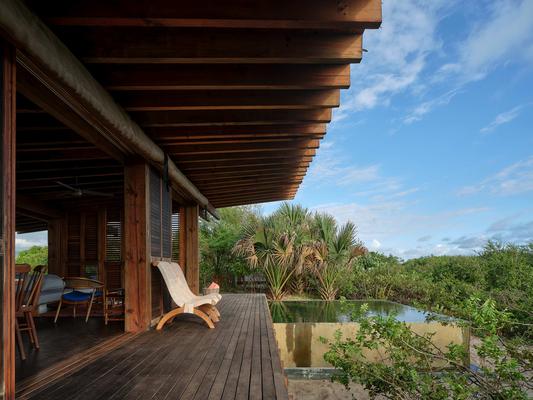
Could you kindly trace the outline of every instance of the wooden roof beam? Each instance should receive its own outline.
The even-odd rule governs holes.
[[[141,91],[118,91],[112,93],[117,102],[123,106],[126,111],[161,111],[184,110],[231,110],[304,109],[338,107],[340,103],[340,89],[324,89],[322,90],[264,90],[260,91],[250,90],[221,90],[217,91],[197,90],[155,91],[148,93]]]
[[[129,91],[196,90],[262,90],[339,89],[348,88],[350,84],[350,65],[300,65],[230,64],[181,64],[177,65],[155,64],[130,64],[110,65],[100,64],[93,65],[91,69],[100,82],[110,91],[125,90]]]
[[[220,125],[257,124],[261,125],[276,124],[319,123],[328,123],[331,119],[332,111],[329,107],[323,109],[301,110],[239,110],[175,111],[139,112],[131,113],[132,118],[143,127],[171,127],[185,125],[197,125],[201,126]]]
[[[200,146],[217,144],[218,145],[241,144],[245,145],[249,144],[268,143],[276,142],[279,143],[291,143],[296,141],[311,140],[319,140],[323,139],[323,136],[316,135],[302,136],[276,136],[245,138],[239,139],[241,138],[224,138],[200,139],[196,140],[192,139],[188,140],[183,140],[175,139],[173,140],[157,141],[162,147],[171,146],[182,146],[189,145]]]
[[[184,163],[180,163],[180,167],[189,174],[191,171],[208,170],[223,170],[243,168],[245,169],[254,168],[266,168],[274,166],[308,166],[312,160],[312,157],[304,157],[300,158],[296,157],[291,157],[287,158],[280,158],[276,159],[272,158],[263,158],[250,161],[251,160],[228,160],[214,161],[208,160]]]
[[[326,123],[314,123],[312,124],[268,125],[243,125],[221,126],[196,126],[192,125],[188,126],[172,127],[157,127],[145,128],[145,132],[156,141],[179,139],[180,138],[201,139],[205,139],[221,137],[254,137],[286,135],[287,136],[296,135],[322,135],[326,133]]]
[[[222,153],[226,154],[239,153],[250,153],[265,152],[285,150],[316,149],[319,147],[320,141],[316,139],[311,140],[308,139],[304,140],[272,141],[261,141],[257,143],[233,143],[227,144],[223,143],[201,144],[166,145],[164,145],[165,150],[179,159],[183,156],[190,156],[198,154],[213,154]]]
[[[277,199],[286,199],[290,198],[296,194],[298,188],[279,188],[281,189],[273,188],[265,189],[257,191],[252,190],[254,189],[235,191],[234,193],[224,194],[220,194],[213,197],[215,202],[247,201],[253,201],[257,202],[266,201],[266,199],[276,198]]]
[[[381,23],[381,0],[343,0],[342,3],[322,0],[260,0],[252,2],[245,2],[237,0],[223,1],[211,0],[199,2],[175,3],[162,0],[142,0],[133,2],[126,0],[119,0],[111,2],[104,0],[96,0],[89,3],[60,0],[45,4],[38,0],[32,0],[28,3],[52,25],[112,26],[127,26],[150,27],[156,26],[173,27],[269,29],[322,29],[340,31],[358,31],[363,29],[378,28]]]
[[[19,210],[23,210],[29,213],[30,216],[34,214],[41,216],[45,216],[50,219],[62,217],[63,213],[58,209],[54,207],[47,204],[41,202],[34,197],[26,196],[18,194],[16,200],[16,208]]]
[[[256,161],[267,159],[275,162],[276,159],[299,159],[301,158],[310,161],[312,157],[316,154],[316,149],[308,149],[306,150],[298,150],[286,151],[276,150],[268,152],[259,151],[259,150],[252,153],[237,153],[227,154],[223,153],[221,154],[215,153],[208,156],[196,155],[179,155],[179,162],[181,164],[208,161],[212,162],[225,161],[233,161],[237,160],[241,161],[245,160]]]
[[[302,181],[302,179],[281,180],[276,180],[252,182],[244,182],[240,183],[236,182],[232,184],[223,185],[215,186],[211,186],[202,187],[202,189],[209,193],[213,195],[218,195],[222,193],[234,193],[235,191],[249,189],[258,190],[264,188],[269,188],[274,187],[278,188],[283,187],[294,187],[295,185],[299,185]]]
[[[219,208],[219,204],[223,204],[226,206],[241,204],[257,203],[269,201],[292,199],[296,194],[296,190],[276,190],[274,189],[263,192],[255,192],[252,190],[245,192],[237,192],[231,195],[224,195],[214,196],[213,201]]]
[[[289,177],[293,176],[304,177],[307,170],[305,167],[300,169],[270,170],[260,171],[244,172],[233,174],[212,174],[190,175],[191,180],[195,182],[198,185],[206,184],[210,182],[222,182],[239,179],[254,179],[264,177]]]
[[[312,31],[237,30],[181,29],[154,27],[150,29],[134,27],[70,27],[55,28],[55,32],[86,64],[110,64],[145,63],[168,64],[195,63],[280,63],[285,64],[298,63],[321,64],[340,63],[358,63],[362,57],[362,33],[323,32],[319,34]]]

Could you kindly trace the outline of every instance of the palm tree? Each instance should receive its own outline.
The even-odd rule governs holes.
[[[255,268],[260,268],[264,274],[270,289],[272,299],[281,300],[285,295],[291,278],[295,276],[297,280],[301,280],[305,270],[313,255],[313,250],[310,245],[310,215],[307,209],[298,205],[296,207],[285,202],[273,215],[261,218],[257,221],[253,221],[245,230],[244,234],[234,247],[235,252],[245,257],[250,267]]]
[[[245,228],[243,236],[234,246],[234,252],[244,257],[251,268],[260,268],[264,274],[271,292],[271,296],[273,300],[281,300],[285,294],[287,283],[292,275],[293,271],[287,261],[292,250],[292,239],[287,235],[280,235],[275,231],[276,224],[272,217],[262,217],[257,221],[253,221],[250,225]]]
[[[274,214],[273,217],[279,226],[279,230],[288,234],[293,238],[293,245],[290,263],[292,264],[293,273],[291,281],[291,288],[294,293],[301,295],[305,289],[306,285],[305,279],[307,271],[312,263],[313,250],[312,243],[311,228],[312,216],[308,209],[300,205],[296,205],[284,202]]]
[[[347,222],[339,228],[334,218],[330,215],[317,213],[314,217],[313,236],[317,239],[314,245],[314,272],[319,284],[319,293],[324,300],[334,300],[339,290],[341,279],[351,268],[357,256],[364,254],[365,249],[357,238],[357,233],[355,225],[351,222]]]

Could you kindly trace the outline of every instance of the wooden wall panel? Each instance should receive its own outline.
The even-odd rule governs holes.
[[[48,226],[48,272],[62,277],[65,276],[65,263],[67,258],[66,253],[67,245],[66,218],[56,219],[49,221]]]
[[[2,305],[0,323],[0,332],[2,345],[0,353],[0,398],[8,400],[14,399],[15,383],[14,304],[15,241],[15,188],[16,126],[16,82],[15,49],[4,42],[0,42],[0,125],[1,161],[0,186],[1,190],[0,235],[1,239],[0,248],[0,301]]]
[[[190,288],[196,294],[200,294],[199,279],[199,233],[198,229],[199,209],[197,204],[192,206],[185,206],[180,208],[179,241],[180,241],[179,264],[184,270],[185,275]]]
[[[126,310],[125,321],[125,331],[130,332],[139,332],[149,328],[151,316],[151,290],[150,251],[149,224],[148,185],[148,166],[144,164],[126,165],[124,179],[125,190],[124,197],[124,241],[125,263],[124,273],[125,283],[125,306]]]

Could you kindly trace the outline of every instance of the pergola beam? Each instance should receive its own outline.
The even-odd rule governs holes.
[[[235,110],[240,109],[244,110],[263,109],[302,109],[338,107],[340,102],[340,89],[325,89],[323,90],[264,90],[260,91],[248,90],[226,90],[218,91],[196,90],[154,91],[148,97],[146,92],[140,91],[124,91],[112,92],[115,99],[123,106],[126,111],[159,111],[182,110]]]
[[[93,1],[88,4],[66,0],[55,1],[49,5],[37,0],[33,0],[29,3],[52,24],[59,25],[151,27],[155,26],[187,28],[235,28],[258,29],[301,29],[357,31],[370,28],[378,28],[381,23],[381,0],[345,0],[341,3],[319,0],[259,0],[252,3],[235,0],[222,2],[215,0],[182,3],[178,8],[174,3],[158,0],[144,0],[133,2],[126,0],[113,1],[99,0]]]
[[[177,65],[155,64],[130,64],[110,65],[101,64],[92,66],[92,70],[106,88],[111,91],[125,90],[130,91],[193,90],[223,90],[227,89],[236,90],[272,90],[333,89],[348,88],[350,84],[350,65],[284,65],[244,64],[183,64]]]
[[[154,127],[145,129],[146,133],[156,141],[169,140],[176,138],[204,138],[204,139],[228,137],[251,137],[274,136],[283,135],[287,136],[296,135],[324,135],[326,132],[326,123],[315,123],[313,124],[267,125],[245,125],[223,126],[194,126],[194,125],[175,127]]]
[[[362,57],[362,34],[331,32],[325,32],[319,35],[311,31],[275,31],[239,30],[179,29],[160,27],[149,29],[134,27],[62,27],[56,29],[56,33],[65,38],[68,47],[74,49],[83,62],[90,64],[124,64],[131,63],[142,64],[153,63],[157,64],[206,63],[281,63],[285,64],[298,63],[320,64],[339,63],[358,63]]]
[[[321,109],[301,110],[209,110],[205,111],[197,110],[154,112],[134,112],[130,115],[143,127],[168,127],[197,125],[198,126],[223,125],[223,126],[244,124],[249,125],[295,124],[302,123],[327,123],[331,120],[332,112],[330,108],[325,108]]]

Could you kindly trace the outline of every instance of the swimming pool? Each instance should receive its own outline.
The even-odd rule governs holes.
[[[413,331],[420,334],[434,331],[433,343],[444,350],[449,343],[469,345],[469,331],[465,328],[452,323],[444,325],[436,321],[427,321],[427,317],[431,314],[410,306],[392,302],[379,300],[351,301],[329,301],[312,300],[310,301],[293,301],[271,302],[270,307],[276,337],[282,361],[285,368],[326,368],[331,366],[323,360],[323,355],[329,347],[320,341],[319,337],[332,338],[337,330],[341,331],[344,337],[356,335],[359,325],[351,320],[351,313],[363,304],[368,304],[368,316],[382,315],[384,316],[394,314],[395,318],[408,324]],[[379,350],[371,350],[364,354],[368,360],[377,360],[383,357]]]

